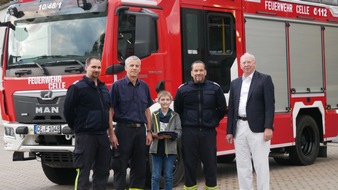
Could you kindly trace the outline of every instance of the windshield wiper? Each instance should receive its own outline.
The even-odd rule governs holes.
[[[59,58],[64,56],[56,55],[43,55],[41,56],[34,57],[35,61],[35,62],[40,60],[54,58]]]
[[[42,70],[43,74],[48,76],[49,74],[48,70],[40,65],[40,64],[34,61],[33,63],[37,66]]]
[[[65,68],[65,72],[67,72],[71,73],[75,71],[76,72],[77,70],[80,74],[81,73],[85,70],[85,66],[84,65],[80,60],[74,59],[75,60],[70,60],[70,61],[78,63],[81,67],[80,68],[76,67],[67,67]]]
[[[75,59],[75,63],[76,62],[84,68],[85,68],[84,64],[79,60]]]

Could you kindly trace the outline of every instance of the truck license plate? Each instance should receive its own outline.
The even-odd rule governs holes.
[[[34,133],[37,134],[61,134],[61,126],[59,125],[34,125]]]

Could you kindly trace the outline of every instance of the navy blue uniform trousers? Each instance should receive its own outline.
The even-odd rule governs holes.
[[[92,183],[92,189],[99,190],[105,190],[109,176],[110,172],[110,161],[111,155],[110,146],[110,142],[107,134],[94,135],[90,134],[80,134],[76,135],[76,139],[75,148],[73,154],[73,161],[74,165],[78,170],[78,174],[75,186],[75,189],[80,190],[89,190],[90,186],[89,177],[91,168],[93,170]]]
[[[201,162],[203,163],[203,167],[205,180],[205,185],[209,187],[217,186],[217,169],[216,136],[216,132],[215,128],[211,128],[201,127],[203,128],[195,127],[183,127],[182,140],[182,153],[184,164],[184,185],[188,187],[196,186],[197,164]]]
[[[135,188],[144,189],[145,184],[146,180],[146,159],[148,153],[146,143],[146,130],[145,126],[139,127],[128,127],[125,125],[118,123],[115,129],[115,133],[118,139],[119,143],[118,149],[120,154],[119,159],[120,157],[120,166],[118,170],[114,170],[114,186],[116,190],[121,190],[128,189],[126,186],[126,174],[129,163],[130,165],[130,177],[129,188]]]

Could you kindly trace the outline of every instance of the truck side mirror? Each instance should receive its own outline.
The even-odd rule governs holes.
[[[158,17],[158,15],[151,11],[147,9],[142,9],[142,11],[138,13],[134,13],[136,17],[135,36],[135,55],[141,58],[149,56],[152,52],[156,51],[157,47],[156,34],[156,21]]]
[[[124,71],[125,70],[124,68],[124,64],[120,63],[121,64],[113,64],[113,65],[108,67],[106,70],[106,74],[116,74]]]

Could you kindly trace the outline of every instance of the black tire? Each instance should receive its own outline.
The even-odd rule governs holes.
[[[177,186],[181,181],[183,179],[184,173],[184,164],[182,155],[181,150],[181,143],[179,140],[178,147],[177,146],[178,150],[177,149],[178,154],[177,155],[174,163],[173,180],[173,187]]]
[[[52,182],[61,185],[70,185],[75,183],[76,174],[76,170],[73,168],[53,168],[49,166],[42,163],[42,168],[46,177]]]
[[[297,118],[296,131],[296,139],[295,146],[290,149],[290,160],[292,164],[299,165],[309,165],[314,163],[317,158],[319,150],[319,133],[317,125],[315,121],[312,117],[305,115],[302,116],[299,116],[298,120]]]
[[[218,156],[217,158],[217,162],[220,163],[231,163],[233,162],[235,158],[235,154],[231,154],[229,155]]]
[[[184,171],[184,165],[181,150],[181,142],[179,142],[177,148],[179,149],[177,150],[178,154],[176,156],[173,167],[173,187],[177,186],[181,181],[183,179]],[[164,188],[164,178],[163,176],[161,177],[160,186],[162,188]],[[150,163],[149,161],[150,169],[151,169],[152,162],[151,157],[150,155],[149,157]]]

